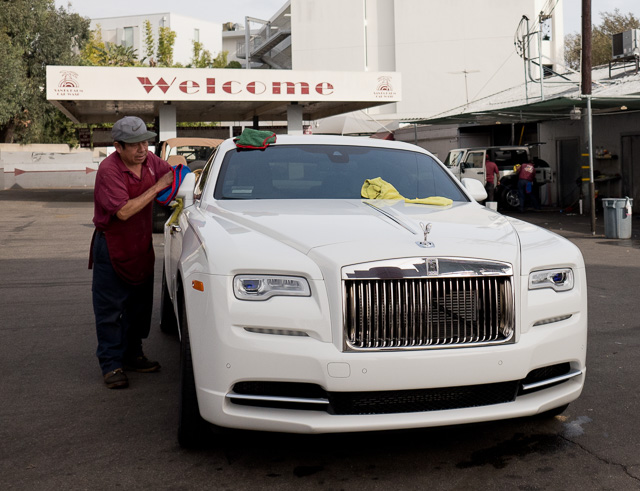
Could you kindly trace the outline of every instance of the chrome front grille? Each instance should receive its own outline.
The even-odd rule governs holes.
[[[343,276],[344,292],[344,317],[346,349],[359,350],[403,349],[418,349],[469,346],[506,343],[513,340],[514,322],[514,304],[512,278],[510,267],[501,263],[469,263],[459,260],[439,259],[440,267],[434,275],[424,274],[419,266],[424,263],[412,261],[408,270],[404,262],[403,267],[378,265],[360,270],[353,268]],[[381,278],[371,278],[376,274]]]

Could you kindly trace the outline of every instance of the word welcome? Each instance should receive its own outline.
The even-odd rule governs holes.
[[[218,85],[216,78],[207,78],[204,87],[207,94],[215,94],[217,90],[229,94],[234,95],[246,92],[255,95],[269,94],[274,95],[308,95],[312,91],[322,96],[331,95],[334,90],[334,86],[328,82],[321,82],[312,87],[308,82],[301,82],[275,81],[269,85],[260,81],[252,81],[244,84],[238,81],[232,80],[225,81]],[[137,77],[138,81],[142,84],[148,95],[153,89],[157,88],[166,94],[169,89],[176,84],[177,77],[168,82],[161,78],[154,84],[148,77]],[[186,94],[195,94],[200,92],[204,88],[197,81],[191,80],[185,80],[177,83],[178,89]]]

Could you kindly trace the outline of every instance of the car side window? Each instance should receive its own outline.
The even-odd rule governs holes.
[[[484,158],[485,152],[470,152],[467,157],[465,164],[465,168],[471,168],[482,169],[484,166]]]
[[[444,165],[448,167],[449,168],[459,165],[464,153],[462,150],[453,150],[451,151],[450,151],[444,163]]]
[[[197,200],[201,199],[202,194],[204,190],[213,162],[215,156],[217,152],[217,147],[211,154],[207,162],[197,177],[196,182],[194,189],[194,199]]]

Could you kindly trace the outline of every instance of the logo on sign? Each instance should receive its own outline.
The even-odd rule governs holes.
[[[80,87],[78,80],[78,74],[75,72],[66,70],[60,72],[60,80],[58,84],[54,89],[54,92],[58,95],[72,96],[81,94],[83,91]]]
[[[392,99],[396,97],[396,92],[391,84],[392,76],[378,76],[376,87],[374,91],[375,96],[380,99]]]

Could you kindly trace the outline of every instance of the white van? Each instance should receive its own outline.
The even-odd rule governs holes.
[[[488,153],[491,161],[495,162],[498,167],[500,176],[500,184],[496,183],[496,196],[500,206],[504,208],[518,208],[519,200],[514,170],[514,166],[528,162],[533,162],[536,168],[536,182],[538,187],[542,186],[551,181],[551,172],[548,164],[540,159],[531,159],[530,146],[487,146],[480,147],[461,148],[450,150],[444,162],[447,167],[458,179],[471,178],[478,180],[484,185],[486,184],[485,160]]]

